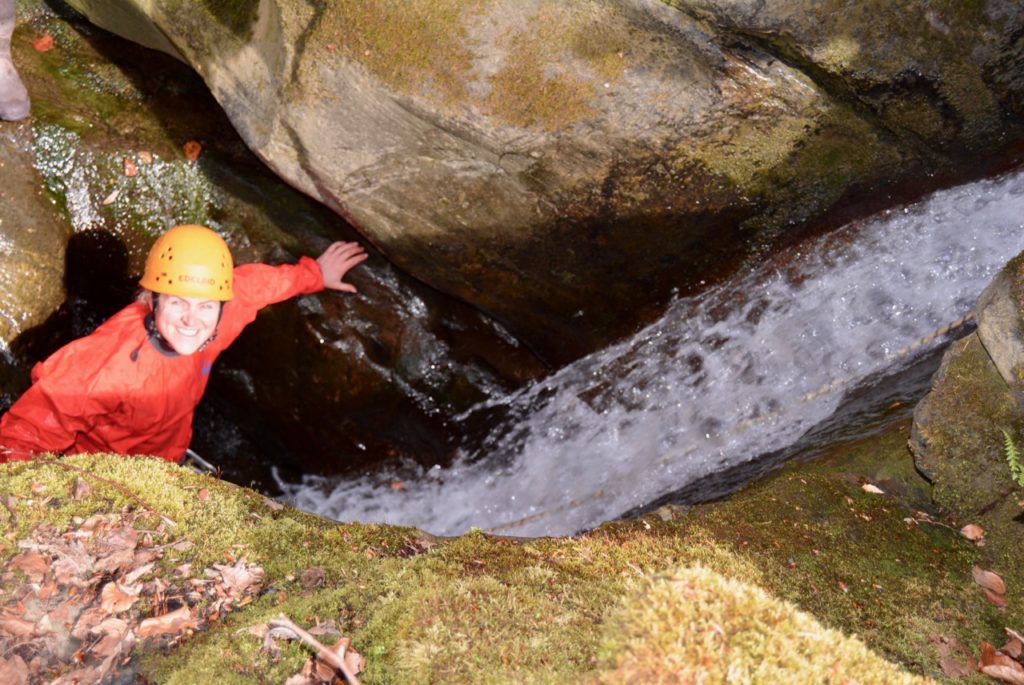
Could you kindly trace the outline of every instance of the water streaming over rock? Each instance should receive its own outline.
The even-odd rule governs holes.
[[[280,483],[286,498],[298,507],[338,519],[414,525],[438,534],[457,534],[473,526],[516,535],[567,534],[602,522],[709,475],[786,447],[834,412],[847,389],[876,375],[894,372],[914,355],[900,355],[905,346],[969,311],[979,293],[1006,261],[1024,248],[1024,172],[941,191],[916,204],[890,210],[802,246],[782,258],[694,297],[675,300],[660,320],[624,342],[591,355],[522,390],[480,406],[460,418],[468,426],[483,415],[491,422],[486,435],[467,444],[451,467],[424,470],[413,467],[356,479],[332,480],[308,475],[300,484]]]

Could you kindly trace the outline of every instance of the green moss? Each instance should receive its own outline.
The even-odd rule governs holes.
[[[251,29],[257,18],[261,0],[202,0],[201,4],[218,22],[242,40],[247,40],[251,35]],[[189,4],[194,7],[194,2]]]
[[[596,681],[603,683],[643,682],[649,683],[711,682],[754,683],[810,682],[823,683],[919,683],[932,682],[909,674],[878,657],[856,639],[822,626],[815,618],[749,584],[726,578],[700,566],[679,569],[650,580],[625,600],[618,613],[609,623],[601,652],[605,670]]]
[[[596,3],[586,3],[568,6],[563,3],[545,2],[524,28],[511,28],[500,41],[506,51],[502,68],[488,79],[491,89],[484,103],[484,110],[498,120],[522,127],[556,130],[594,115],[597,111],[597,95],[617,83],[626,65],[631,45],[630,31],[623,17]]]
[[[950,511],[965,515],[982,510],[1000,498],[1012,484],[1003,454],[1003,429],[1018,434],[1023,424],[1016,398],[1003,381],[976,334],[955,343],[958,354],[946,360],[929,395],[919,409],[917,427],[925,448],[918,456],[921,466],[934,483],[933,496],[936,503]]]
[[[220,561],[225,553],[244,554],[265,567],[267,592],[257,601],[168,654],[147,653],[140,666],[150,682],[281,682],[298,670],[308,654],[299,646],[286,647],[279,662],[259,652],[260,640],[244,630],[283,613],[306,626],[331,619],[369,661],[364,683],[449,682],[453,683],[578,682],[595,678],[599,656],[606,680],[615,680],[616,660],[662,648],[676,626],[643,632],[631,617],[642,606],[638,593],[657,577],[675,578],[677,569],[698,564],[730,580],[713,579],[695,590],[717,614],[724,635],[737,636],[739,654],[773,654],[771,665],[802,670],[782,657],[807,647],[788,629],[803,624],[792,608],[749,594],[751,584],[808,612],[828,628],[857,636],[873,651],[918,673],[938,675],[938,656],[928,637],[939,633],[968,645],[997,640],[1002,627],[1024,619],[1017,607],[1003,615],[987,604],[969,578],[974,563],[991,563],[1013,588],[1021,571],[1004,567],[995,540],[980,551],[945,526],[904,522],[911,514],[889,495],[871,495],[860,489],[863,472],[903,473],[902,467],[882,465],[910,458],[892,437],[848,450],[815,465],[794,467],[721,503],[684,510],[668,508],[639,520],[610,524],[575,538],[517,541],[473,533],[455,539],[437,540],[411,529],[374,525],[339,524],[267,504],[261,496],[156,460],[93,456],[68,457],[63,463],[86,471],[95,492],[79,502],[68,497],[79,472],[40,462],[0,466],[0,497],[17,496],[11,541],[45,520],[63,528],[73,515],[140,507],[140,502],[95,477],[117,482],[177,525],[166,527],[169,539],[191,539],[197,546],[166,561],[199,565]],[[861,659],[861,646],[829,640],[827,654],[844,664]],[[305,589],[297,579],[312,564],[327,571],[324,587]],[[758,631],[768,615],[778,618],[779,642]],[[866,672],[887,671],[906,678],[872,658]],[[659,601],[641,611],[661,611]],[[737,610],[748,602],[754,613]],[[822,658],[815,650],[807,663]]]
[[[464,101],[473,58],[465,26],[470,18],[477,15],[486,4],[486,0],[425,0],[372,2],[360,1],[333,3],[323,16],[317,30],[315,41],[322,49],[334,50],[365,67],[394,89],[404,92],[420,92],[439,102],[450,103]]]

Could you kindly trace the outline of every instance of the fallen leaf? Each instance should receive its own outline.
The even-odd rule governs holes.
[[[41,495],[47,491],[47,486],[41,483],[33,482],[30,486],[30,491],[35,495]]]
[[[62,585],[81,584],[94,573],[94,558],[86,552],[80,541],[74,540],[63,545],[53,548],[57,557],[53,564],[53,574],[56,581]]]
[[[138,599],[141,590],[141,586],[125,586],[118,582],[114,581],[106,584],[101,591],[101,607],[109,613],[116,614],[127,610],[132,607]]]
[[[148,151],[141,151],[136,154],[141,164],[146,165],[152,164],[153,158],[152,154]]]
[[[964,678],[978,670],[977,666],[951,656],[947,656],[940,659],[940,665],[945,675],[952,678]]]
[[[102,205],[107,206],[115,202],[119,195],[119,190],[114,190],[107,196],[102,200]],[[77,482],[84,482],[80,477]],[[75,497],[75,499],[80,499],[80,497]]]
[[[209,498],[209,491],[205,488],[201,488],[198,492],[198,499],[203,502],[206,502]]]
[[[390,483],[390,488],[396,491],[400,491],[405,489],[405,484],[401,481],[394,481]]]
[[[131,585],[142,576],[151,571],[154,566],[154,562],[149,562],[137,568],[129,574],[125,575],[123,579],[124,583]]]
[[[199,157],[203,148],[196,140],[188,140],[183,146],[183,151],[186,158],[190,161],[196,161]]]
[[[311,566],[302,572],[300,576],[300,581],[304,589],[308,590],[320,587],[324,584],[326,575],[324,570],[320,567],[316,566]]]
[[[10,567],[18,569],[22,571],[31,582],[39,582],[42,580],[50,566],[50,561],[34,550],[31,550],[14,557],[9,564]]]
[[[984,666],[980,669],[985,674],[1003,681],[1012,685],[1024,685],[1024,667],[1015,661],[1011,661],[1012,666],[994,665],[988,666]]]
[[[987,588],[982,588],[984,595],[989,602],[1000,608],[1005,608],[1009,605],[1004,594],[997,593]]]
[[[84,479],[78,477],[75,484],[72,495],[73,499],[77,501],[92,494],[93,490]],[[116,190],[102,202],[106,205],[112,203],[116,198],[119,191]]]
[[[134,636],[131,632],[129,623],[125,620],[117,618],[108,618],[92,630],[94,634],[102,636],[100,640],[90,651],[94,654],[103,658],[128,653],[135,641]]]
[[[31,621],[12,616],[0,616],[0,634],[5,633],[14,637],[24,639],[32,636],[35,631],[35,624]]]
[[[16,654],[7,659],[0,657],[0,681],[8,685],[23,685],[29,682],[29,668],[23,659]]]
[[[999,665],[1005,666],[1014,661],[1013,659],[996,650],[989,642],[983,641],[980,644],[981,657],[980,661],[982,666]]]
[[[100,607],[94,606],[81,613],[78,618],[71,632],[71,636],[79,640],[85,640],[92,632],[94,627],[98,626],[104,620],[109,617],[109,612]]]
[[[54,46],[54,38],[49,34],[45,34],[39,37],[38,37],[32,41],[33,48],[38,52],[46,52],[52,50]]]
[[[875,494],[884,494],[884,491],[874,485],[869,483],[862,484],[862,490],[868,493]]]
[[[1007,627],[1006,631],[1010,639],[998,650],[1011,657],[1019,660],[1024,652],[1024,642],[1019,635]]]
[[[961,528],[959,532],[964,537],[969,540],[974,541],[982,539],[984,536],[984,529],[976,524],[969,524]]]
[[[127,177],[133,177],[137,175],[138,169],[135,161],[128,157],[123,157],[123,175]]]
[[[264,576],[264,570],[257,566],[249,566],[243,557],[232,566],[214,563],[213,567],[218,573],[213,573],[209,570],[205,571],[208,577],[214,577],[219,573],[221,580],[230,594],[239,595],[245,592],[249,587],[262,581]]]
[[[140,638],[156,635],[180,632],[187,629],[194,629],[198,627],[198,619],[192,615],[189,606],[183,606],[177,610],[157,617],[146,618],[140,625],[137,633]]]
[[[1006,593],[1005,583],[1001,577],[993,572],[985,570],[978,566],[972,567],[972,576],[975,582],[980,586],[997,594],[1002,595]]]

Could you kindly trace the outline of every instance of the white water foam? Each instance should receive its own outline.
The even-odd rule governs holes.
[[[780,267],[768,265],[694,297],[675,301],[660,320],[627,341],[591,355],[526,388],[474,410],[503,416],[481,443],[465,449],[452,466],[403,474],[401,490],[389,486],[387,475],[335,481],[309,475],[299,484],[280,483],[286,499],[297,507],[336,519],[411,525],[439,534],[458,534],[472,527],[525,536],[569,534],[653,501],[700,478],[789,445],[836,409],[842,389],[801,400],[834,382],[858,381],[905,363],[897,354],[900,349],[969,311],[978,295],[1005,263],[1024,248],[1024,172],[941,191],[916,204],[888,211],[803,246]]]

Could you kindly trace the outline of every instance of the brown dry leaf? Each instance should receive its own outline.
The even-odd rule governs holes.
[[[1005,595],[1006,591],[1005,583],[1001,577],[993,572],[982,569],[978,566],[972,567],[972,576],[975,582],[983,588],[1000,595]]]
[[[124,576],[123,581],[127,584],[132,584],[142,576],[151,571],[154,567],[154,563],[150,562],[139,567],[130,573]]]
[[[262,581],[264,576],[264,570],[258,566],[248,566],[243,557],[232,566],[221,564],[214,564],[213,568],[217,570],[226,589],[230,595],[239,595],[245,592],[249,587]],[[208,569],[205,574],[209,577],[215,577],[217,573],[213,573]]]
[[[93,490],[85,480],[78,476],[72,494],[73,499],[77,501],[92,494]],[[107,205],[113,202],[116,198],[119,192],[115,190],[114,192],[109,195],[107,199],[104,199],[103,204]]]
[[[148,151],[143,150],[138,152],[137,156],[141,164],[146,165],[152,164],[153,160],[153,155]]]
[[[980,669],[985,674],[1003,681],[1012,685],[1024,685],[1024,667],[1017,662],[1010,660],[1011,665],[994,665],[984,666]]]
[[[49,34],[45,34],[34,39],[32,43],[33,48],[38,52],[46,52],[52,50],[54,46],[54,38]]]
[[[203,147],[195,140],[188,140],[183,146],[183,151],[186,158],[190,161],[196,161],[200,155]]]
[[[1007,628],[1006,630],[1010,638],[1000,649],[1000,651],[1015,659],[1019,660],[1024,652],[1024,641],[1013,631]]]
[[[1000,594],[992,591],[987,588],[982,588],[984,594],[987,600],[994,605],[1000,608],[1006,608],[1008,604],[1005,594]]]
[[[968,524],[963,527],[959,531],[962,536],[969,540],[974,541],[981,540],[984,536],[985,532],[983,528],[975,524]]]
[[[345,664],[353,674],[357,674],[365,670],[366,662],[365,658],[357,652],[350,648],[350,638],[341,638],[335,645],[333,649],[342,657]]]
[[[16,654],[7,659],[0,657],[0,681],[6,685],[23,685],[29,682],[29,667],[21,657]]]
[[[980,660],[982,667],[989,666],[1010,666],[1011,663],[1016,663],[1013,659],[996,650],[991,644],[984,641],[980,643],[981,656]]]
[[[16,638],[22,639],[31,637],[35,631],[35,623],[15,616],[0,616],[0,634],[5,634],[10,635]]]
[[[89,584],[87,580],[94,572],[94,559],[82,547],[77,540],[60,550],[53,565],[53,574],[56,581],[61,584],[85,586]]]
[[[125,620],[111,617],[105,620],[93,629],[91,633],[102,636],[98,643],[90,650],[93,654],[104,658],[127,653],[134,644],[134,636],[131,632],[129,623]]]
[[[177,610],[161,616],[148,618],[142,621],[137,632],[140,638],[156,635],[181,632],[187,629],[194,629],[198,627],[198,619],[192,615],[189,606],[183,606]]]
[[[108,582],[103,588],[101,592],[101,607],[106,611],[112,614],[123,612],[131,608],[138,599],[141,590],[141,586],[123,585],[119,582]]]
[[[308,590],[320,587],[324,584],[326,576],[325,572],[321,567],[315,566],[311,566],[303,571],[300,575],[300,581],[304,589]]]
[[[940,659],[940,665],[944,674],[949,677],[954,678],[965,678],[978,669],[976,664],[969,664],[963,660],[952,656],[947,656]]]
[[[127,177],[135,177],[138,173],[136,162],[129,157],[124,157],[122,161],[123,167],[123,175]]]
[[[9,567],[21,570],[31,582],[40,582],[46,574],[50,564],[49,559],[45,558],[35,550],[31,550],[14,557],[9,563]]]
[[[90,634],[95,626],[97,626],[109,617],[109,612],[100,607],[93,606],[87,609],[80,614],[71,632],[71,636],[79,640],[85,640]]]
[[[36,597],[41,600],[45,600],[52,596],[56,591],[57,587],[55,582],[51,581],[47,581],[39,584],[39,588],[35,590]]]

